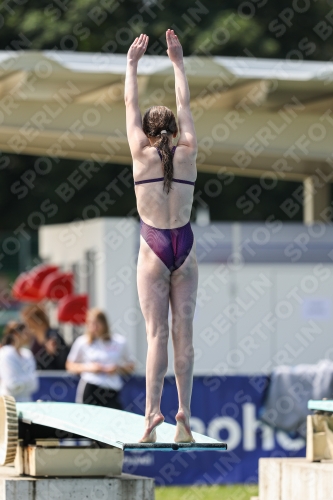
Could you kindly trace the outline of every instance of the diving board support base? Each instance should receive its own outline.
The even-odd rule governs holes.
[[[322,461],[333,460],[333,400],[322,399],[324,400],[308,400],[308,409],[313,410],[315,414],[307,416],[307,428],[306,451],[306,456],[309,461]]]
[[[306,452],[307,459],[311,461],[316,461],[333,460],[333,415],[328,415],[316,414],[307,416],[307,429]]]
[[[332,498],[333,484],[333,462],[313,462],[301,457],[299,458],[259,458],[259,500],[327,500]]]
[[[104,500],[131,500],[135,499],[150,500],[154,500],[154,479],[126,474],[122,474],[116,477],[103,477],[99,478],[87,477],[69,478],[65,477],[57,478],[50,477],[46,478],[19,477],[15,475],[14,467],[0,467],[0,500],[77,500],[97,498],[101,498]]]
[[[124,453],[121,449],[117,448],[68,447],[44,446],[36,446],[32,445],[24,446],[22,442],[19,442],[14,464],[15,471],[17,475],[25,475],[33,477],[50,476],[73,477],[84,477],[88,476],[93,477],[120,476],[122,472]]]

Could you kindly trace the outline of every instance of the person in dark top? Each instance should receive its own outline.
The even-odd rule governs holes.
[[[31,347],[31,350],[36,360],[37,370],[65,370],[66,359],[69,352],[69,348],[56,328],[51,328],[48,316],[42,306],[38,304],[25,306],[21,312],[21,314],[23,321],[32,334],[33,340]]]

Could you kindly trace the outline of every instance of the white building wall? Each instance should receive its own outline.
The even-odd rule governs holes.
[[[238,269],[231,269],[229,265],[200,264],[198,300],[194,321],[194,342],[196,349],[195,373],[235,374],[268,373],[277,365],[296,365],[302,363],[315,363],[324,358],[333,359],[332,335],[333,331],[333,265],[325,264],[302,264],[298,265],[282,264],[261,265],[245,264]]]
[[[281,364],[315,363],[326,357],[333,359],[332,335],[333,329],[333,264],[299,263],[266,264],[237,262],[209,263],[199,261],[199,284],[197,304],[194,320],[195,374],[252,374],[269,373],[274,366]],[[136,280],[136,266],[139,243],[139,225],[134,218],[105,218],[80,222],[42,227],[40,231],[40,254],[43,259],[69,269],[74,263],[84,265],[87,251],[93,251],[95,256],[95,276],[96,304],[106,311],[113,330],[125,335],[137,360],[137,373],[145,373],[146,345],[145,327],[138,300]],[[169,348],[169,374],[173,373],[173,355],[170,337]],[[80,279],[80,292],[84,292],[85,279]]]
[[[65,270],[71,270],[73,265],[78,265],[78,274],[77,293],[86,293],[85,284],[87,271],[86,262],[86,254],[89,250],[94,252],[95,286],[95,305],[106,311],[112,329],[126,336],[133,353],[137,352],[137,331],[142,318],[137,303],[137,297],[135,275],[135,255],[139,237],[137,224],[134,219],[124,218],[103,218],[64,224],[48,225],[41,228],[39,234],[39,253],[43,260],[61,266]]]
[[[129,342],[130,348],[137,358],[137,370],[144,371],[144,362],[145,352],[140,349],[140,338],[145,342],[145,337],[143,319],[139,305],[136,282],[136,268],[139,240],[139,228],[135,219],[125,218],[109,218],[104,220],[103,244],[105,260],[100,266],[99,272],[103,275],[103,298],[98,305],[107,311],[113,330],[126,336]]]

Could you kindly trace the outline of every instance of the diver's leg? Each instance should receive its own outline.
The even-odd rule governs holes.
[[[145,412],[146,428],[143,436],[140,442],[156,442],[156,436],[155,427],[163,422],[164,418],[160,410],[161,397],[164,379],[168,364],[168,359],[167,348],[169,331],[168,322],[170,282],[170,272],[166,266],[152,250],[142,236],[140,236],[140,247],[137,270],[137,282],[140,306],[145,320],[148,346],[146,365],[146,408]]]
[[[193,381],[193,364],[194,360],[193,337],[193,319],[196,301],[198,282],[198,268],[195,250],[195,240],[194,242],[191,251],[182,265],[175,271],[171,275],[170,300],[172,315],[172,338],[174,350],[174,366],[179,402],[179,408],[176,416],[177,426],[175,441],[179,442],[194,441],[190,429],[190,405]]]

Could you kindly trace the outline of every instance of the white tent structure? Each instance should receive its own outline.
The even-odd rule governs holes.
[[[202,57],[192,56],[185,59],[199,146],[198,167],[199,171],[215,173],[232,172],[237,175],[259,177],[262,189],[268,189],[279,180],[295,180],[304,183],[304,222],[331,221],[330,183],[333,177],[333,156],[331,142],[333,127],[333,92],[332,88],[333,68],[331,63],[227,57]],[[126,134],[123,89],[127,55],[57,51],[0,51],[0,148],[3,153],[30,154],[50,157],[56,166],[59,157],[125,164],[132,164]],[[138,69],[140,106],[142,111],[153,104],[164,104],[175,111],[174,81],[172,64],[166,56],[146,56],[140,60]]]

